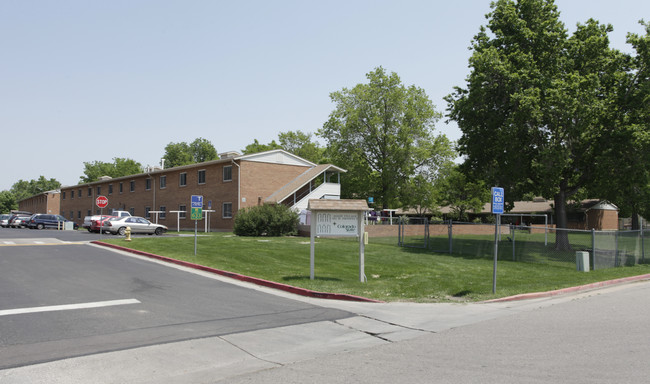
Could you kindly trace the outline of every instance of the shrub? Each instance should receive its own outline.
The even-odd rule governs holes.
[[[234,233],[239,236],[274,236],[295,235],[297,232],[297,228],[299,220],[298,214],[285,205],[279,204],[266,204],[264,205],[246,208],[238,212],[235,218],[234,227]]]

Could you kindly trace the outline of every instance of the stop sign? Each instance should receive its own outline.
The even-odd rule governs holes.
[[[99,195],[96,199],[96,204],[99,208],[103,208],[107,207],[108,203],[108,201],[107,197]]]

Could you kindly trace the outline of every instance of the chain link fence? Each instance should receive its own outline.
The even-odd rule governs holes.
[[[471,258],[493,258],[495,237],[498,242],[498,259],[522,262],[551,264],[576,268],[576,251],[588,251],[590,269],[600,269],[634,265],[650,262],[645,254],[645,246],[648,242],[650,231],[639,230],[611,231],[591,231],[567,229],[558,229],[541,226],[501,225],[496,232],[494,224],[480,224],[460,222],[430,222],[424,218],[408,218],[399,221],[399,237],[398,242],[400,246],[426,249],[432,252],[448,254]]]

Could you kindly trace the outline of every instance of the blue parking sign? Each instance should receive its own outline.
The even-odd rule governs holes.
[[[492,199],[491,204],[491,210],[493,214],[504,214],[504,189],[499,187],[492,187],[491,190]]]

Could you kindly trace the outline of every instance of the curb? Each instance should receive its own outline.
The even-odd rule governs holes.
[[[646,275],[641,275],[622,278],[600,282],[592,283],[580,286],[565,288],[551,291],[520,294],[512,296],[484,301],[481,303],[487,303],[506,302],[531,299],[543,298],[572,293],[591,290],[604,287],[621,284],[646,280],[650,280],[650,274],[644,274]]]
[[[234,279],[284,291],[303,296],[322,299],[349,301],[377,303],[384,303],[380,301],[359,296],[344,294],[321,292],[305,289],[271,281],[253,277],[209,267],[184,261],[153,254],[95,240],[90,243],[128,252],[139,255],[175,264],[194,269],[205,271]]]

